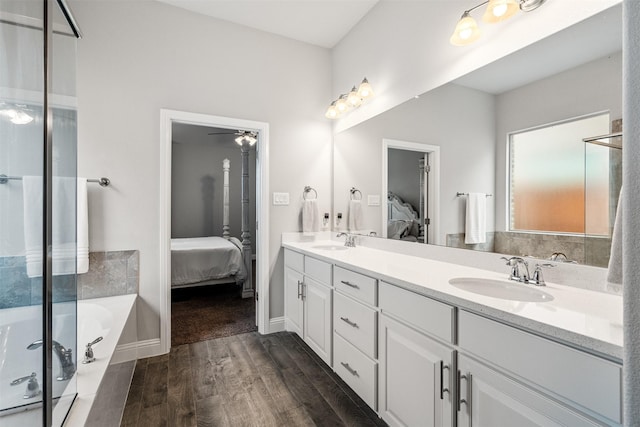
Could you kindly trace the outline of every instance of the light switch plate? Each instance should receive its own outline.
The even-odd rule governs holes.
[[[367,196],[368,206],[380,206],[381,201],[380,196],[381,195],[369,195]]]
[[[274,192],[273,195],[273,205],[289,205],[290,201],[290,198],[289,193],[282,193]]]

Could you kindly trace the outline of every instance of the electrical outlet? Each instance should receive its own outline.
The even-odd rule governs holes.
[[[337,230],[341,228],[340,227],[342,222],[342,212],[341,214],[340,212],[336,214],[335,221],[335,227]]]

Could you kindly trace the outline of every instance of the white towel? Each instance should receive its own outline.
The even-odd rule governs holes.
[[[320,225],[320,221],[317,200],[313,199],[303,200],[302,215],[302,224],[303,232],[307,233],[310,232],[315,232],[319,231]]]
[[[363,211],[362,207],[361,200],[350,200],[349,203],[348,230],[352,232],[360,230],[363,228]]]
[[[87,188],[85,178],[77,178],[54,177],[52,186],[53,194],[52,219],[52,275],[59,275],[79,273],[87,273],[89,264]],[[41,177],[25,176],[23,180],[23,210],[26,260],[28,277],[42,277],[43,182]]]
[[[607,281],[608,284],[618,285],[622,284],[623,259],[622,242],[622,207],[621,209],[622,201],[622,188],[621,190],[617,207],[612,236],[611,249],[608,266]],[[614,285],[612,288],[617,289]]]
[[[486,243],[486,193],[469,193],[467,197],[465,233],[465,244],[471,244]]]

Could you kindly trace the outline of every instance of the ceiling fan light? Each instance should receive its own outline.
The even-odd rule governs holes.
[[[514,0],[490,0],[488,4],[482,19],[485,22],[491,23],[495,23],[503,21],[511,17],[518,12],[519,8],[519,4]]]
[[[454,32],[450,39],[450,43],[457,46],[462,46],[470,44],[477,40],[480,36],[481,32],[474,18],[471,17],[468,11],[465,11],[455,28]]]
[[[365,99],[371,98],[374,94],[373,90],[366,77],[365,77],[359,87],[358,86],[357,94],[360,98],[364,100]]]

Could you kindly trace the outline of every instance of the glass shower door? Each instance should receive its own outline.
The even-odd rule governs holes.
[[[15,426],[62,425],[76,394],[77,347],[76,342],[76,158],[75,39],[55,1],[0,1],[0,425],[7,427]],[[44,19],[46,6],[53,16],[53,27],[45,32]],[[45,70],[45,43],[50,47],[49,66]],[[47,344],[49,336],[53,341],[49,352]],[[52,76],[45,86],[46,75]]]

